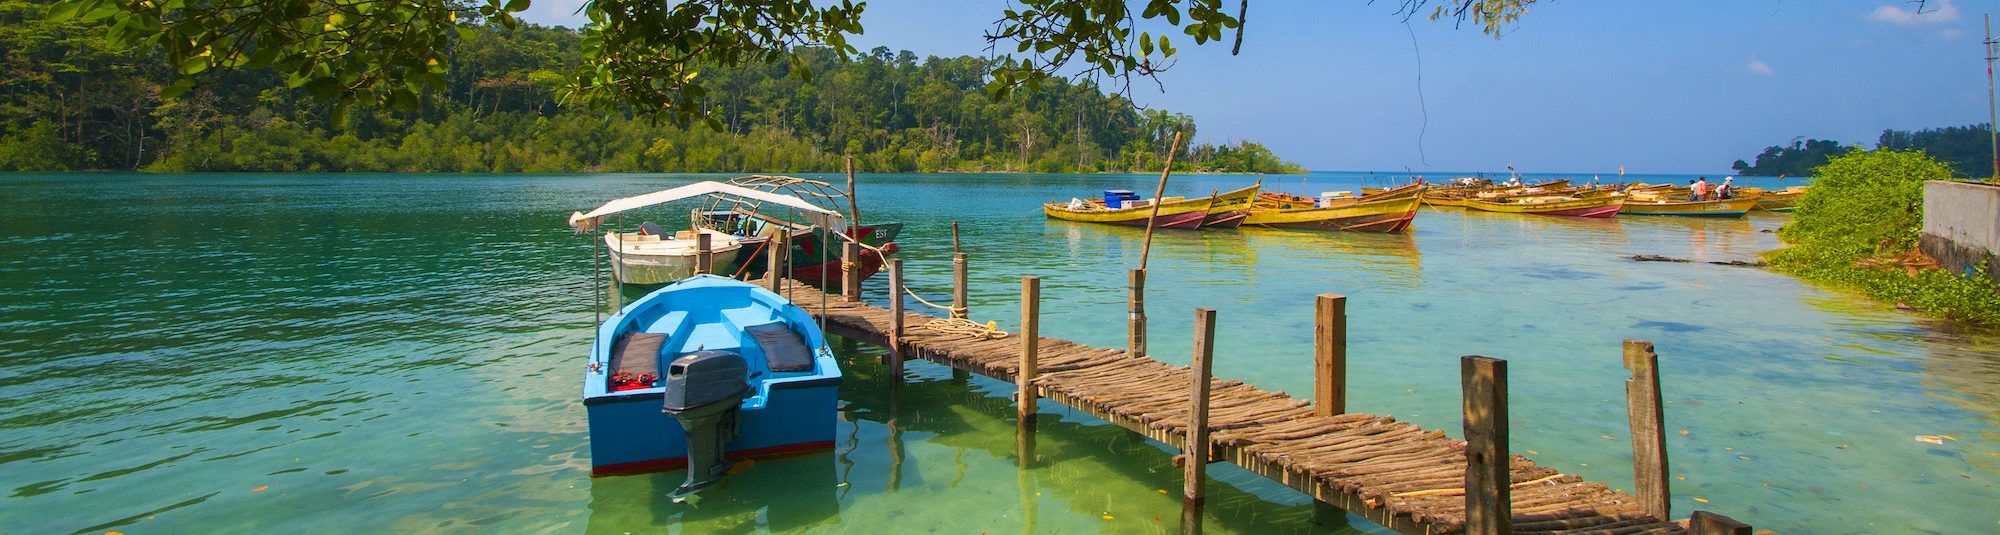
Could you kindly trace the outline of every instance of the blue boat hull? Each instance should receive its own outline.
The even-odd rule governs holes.
[[[613,391],[610,381],[613,348],[623,336],[636,332],[667,336],[658,351],[659,367],[679,356],[703,350],[738,351],[751,365],[747,379],[754,392],[740,404],[739,436],[724,445],[728,458],[737,459],[831,449],[834,445],[840,373],[821,332],[803,310],[763,288],[721,277],[701,276],[670,285],[629,305],[602,324],[585,376],[584,401],[587,412],[593,477],[682,468],[687,465],[687,438],[678,421],[663,413],[663,386]],[[745,328],[783,323],[811,353],[809,369],[773,369],[760,343],[744,332]]]

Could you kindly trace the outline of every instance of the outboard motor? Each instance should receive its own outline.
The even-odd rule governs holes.
[[[729,351],[700,351],[677,358],[670,364],[665,378],[663,412],[677,420],[686,434],[688,469],[686,482],[671,494],[676,499],[684,498],[720,480],[732,465],[724,456],[724,444],[737,437],[741,402],[752,393],[746,381],[747,363],[739,354]]]

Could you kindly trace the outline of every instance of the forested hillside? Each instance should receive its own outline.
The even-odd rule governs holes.
[[[996,102],[983,90],[992,59],[925,57],[879,48],[847,61],[829,53],[809,55],[810,83],[790,74],[788,64],[702,72],[714,126],[681,128],[562,106],[561,86],[579,59],[580,35],[573,30],[525,25],[513,30],[479,25],[451,47],[447,90],[425,94],[413,113],[359,105],[340,113],[267,72],[232,73],[175,98],[159,98],[174,75],[161,57],[113,48],[83,25],[43,20],[46,4],[20,0],[0,1],[0,170],[309,171],[510,172],[634,171],[786,172],[838,170],[843,155],[855,155],[858,171],[981,171],[1081,172],[1158,170],[1175,129],[1195,135],[1194,118],[1158,109],[1136,109],[1129,100],[1088,83],[1059,80]],[[1185,171],[1303,172],[1254,142],[1194,146],[1178,158],[1175,168]]]
[[[1993,159],[1991,133],[1986,123],[1957,127],[1949,127],[1911,131],[1885,130],[1878,139],[1878,149],[1907,150],[1920,150],[1951,167],[1958,177],[1993,177]]]
[[[1991,139],[1988,125],[1983,123],[1965,126],[1922,129],[1917,131],[1883,130],[1875,148],[1902,151],[1920,151],[1948,165],[1958,177],[1993,177]],[[1744,175],[1774,176],[1781,174],[1804,176],[1813,174],[1815,168],[1826,164],[1830,158],[1841,156],[1856,148],[1841,145],[1836,141],[1809,139],[1802,142],[1796,140],[1789,146],[1770,146],[1756,157],[1754,164],[1738,159],[1732,166],[1735,171]]]

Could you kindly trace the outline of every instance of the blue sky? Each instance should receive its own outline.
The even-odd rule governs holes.
[[[1396,0],[1262,1],[1252,2],[1241,56],[1231,56],[1226,45],[1192,46],[1192,40],[1175,40],[1182,58],[1159,82],[1133,84],[1134,101],[1196,116],[1199,141],[1220,143],[1246,138],[1266,144],[1283,157],[1318,170],[1494,171],[1511,164],[1523,171],[1615,174],[1621,164],[1631,173],[1726,173],[1731,162],[1800,136],[1872,145],[1881,131],[1984,123],[1988,112],[1982,16],[2000,6],[2000,1],[1931,0],[1920,14],[1908,2],[1790,0],[1650,2],[1543,1],[1497,40],[1473,28],[1415,18],[1404,24]],[[938,56],[987,54],[982,34],[1009,4],[997,1],[868,1],[858,48],[880,46]],[[577,0],[536,0],[524,19],[546,24],[575,25]]]

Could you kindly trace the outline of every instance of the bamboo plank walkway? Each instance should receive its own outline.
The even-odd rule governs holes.
[[[1463,533],[1466,529],[1467,442],[1387,416],[1356,414],[1316,416],[1310,402],[1232,380],[1212,379],[1208,420],[1211,461],[1229,461],[1315,498],[1403,533]],[[1061,339],[1040,338],[1032,386],[1040,395],[1170,445],[1186,443],[1192,370],[1114,349],[1092,347]],[[1637,497],[1540,465],[1520,456],[1510,456],[1512,527],[1516,533],[1666,534],[1688,532],[1687,524],[1648,515]],[[1020,369],[1021,341],[1014,336],[991,340],[963,334],[941,334],[922,327],[937,316],[905,312],[901,354],[1012,382]],[[781,293],[824,322],[828,333],[887,348],[893,319],[891,310],[830,295],[795,281],[783,281]]]

